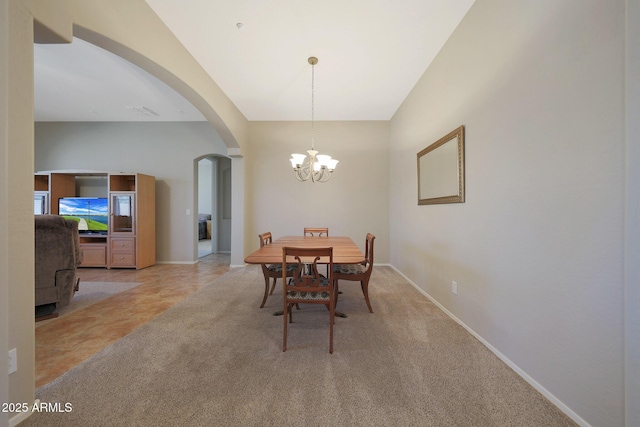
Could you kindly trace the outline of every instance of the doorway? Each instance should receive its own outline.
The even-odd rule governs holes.
[[[196,227],[197,255],[198,259],[213,254],[231,252],[231,160],[227,157],[216,155],[208,155],[196,159],[196,204],[197,208]]]

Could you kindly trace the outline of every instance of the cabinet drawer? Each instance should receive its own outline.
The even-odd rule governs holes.
[[[129,253],[125,252],[114,252],[111,254],[110,267],[126,266],[128,267],[136,265],[135,260],[135,254],[132,252]]]
[[[111,238],[111,252],[133,252],[135,249],[135,238]]]

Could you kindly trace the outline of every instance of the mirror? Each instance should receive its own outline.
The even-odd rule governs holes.
[[[432,204],[459,203],[464,202],[464,125],[446,135],[417,154],[418,184],[418,205]]]

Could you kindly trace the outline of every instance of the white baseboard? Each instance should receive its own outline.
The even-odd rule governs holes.
[[[16,415],[9,420],[9,425],[10,427],[14,427],[25,420],[31,416],[33,412],[30,410],[22,412],[21,412]],[[29,408],[33,408],[34,404],[39,404],[39,399],[37,399],[29,405]]]
[[[199,261],[156,261],[156,264],[162,265],[171,264],[192,265],[195,264]]]
[[[564,413],[579,425],[583,427],[591,427],[589,424],[560,400],[514,363],[494,347],[471,328],[463,322],[441,304],[428,293],[416,284],[399,270],[392,265],[389,265],[417,290],[426,297],[452,319],[457,323],[463,327],[472,335],[527,382]]]

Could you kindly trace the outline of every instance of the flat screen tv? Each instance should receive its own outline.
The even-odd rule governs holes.
[[[78,225],[79,233],[88,234],[107,234],[108,228],[108,198],[86,197],[66,197],[59,199],[58,214],[68,219],[72,219],[78,221]]]

